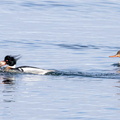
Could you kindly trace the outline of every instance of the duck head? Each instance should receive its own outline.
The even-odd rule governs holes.
[[[111,57],[120,57],[120,50],[117,52],[118,53],[112,56],[108,56]]]
[[[0,61],[0,67],[3,66],[7,65],[11,67],[12,68],[14,68],[17,62],[17,60],[21,57],[19,56],[14,56],[9,55],[5,56],[5,57],[3,61]]]

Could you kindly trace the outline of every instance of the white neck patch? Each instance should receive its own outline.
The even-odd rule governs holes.
[[[11,68],[15,68],[17,66],[15,65],[13,66],[8,66]]]

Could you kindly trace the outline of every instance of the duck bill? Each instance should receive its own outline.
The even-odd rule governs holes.
[[[120,57],[120,55],[114,55],[112,56],[108,56],[111,57]]]
[[[6,62],[4,61],[0,61],[0,67],[3,66],[7,65],[6,64]]]

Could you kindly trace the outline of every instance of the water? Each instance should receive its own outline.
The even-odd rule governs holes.
[[[108,56],[113,55],[120,49],[120,34],[119,36],[120,28],[120,14],[119,16],[120,8],[119,9],[120,3],[118,0],[96,0],[98,1],[90,0],[46,0],[37,1],[17,0],[19,1],[11,0],[0,0],[0,48],[1,54],[0,59],[3,60],[5,55],[20,55],[23,57],[18,61],[17,66],[29,65],[46,69],[53,69],[57,71],[53,74],[47,75],[19,74],[0,73],[0,120],[24,120],[28,119],[33,120],[57,120],[61,119],[66,120],[66,119],[91,120],[119,120],[120,104],[120,75],[119,73],[120,69],[117,65],[118,59],[109,58]]]

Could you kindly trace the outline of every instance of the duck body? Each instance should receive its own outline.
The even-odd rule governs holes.
[[[15,56],[12,56],[8,55],[3,59],[5,60],[0,62],[0,67],[4,66],[5,65],[9,65],[6,67],[4,67],[0,70],[3,72],[18,73],[24,73],[35,74],[39,74],[43,75],[48,74],[55,71],[56,70],[47,70],[36,67],[29,66],[25,66],[15,67],[16,63],[18,59],[19,58],[15,58]]]
[[[38,74],[44,75],[55,71],[53,70],[47,70],[35,67],[29,66],[19,66],[21,67],[12,68],[12,70],[18,71],[24,73]]]

